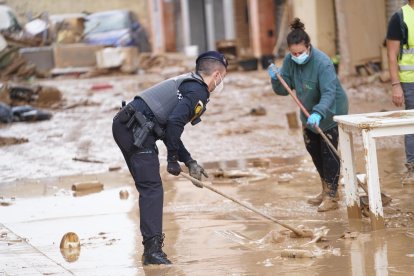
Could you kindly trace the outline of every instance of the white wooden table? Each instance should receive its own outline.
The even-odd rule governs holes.
[[[333,119],[338,122],[339,130],[339,139],[342,167],[345,184],[345,196],[348,214],[349,219],[361,219],[361,211],[359,207],[358,185],[356,177],[355,166],[355,160],[352,131],[361,132],[363,140],[366,173],[367,177],[370,215],[372,230],[384,229],[384,219],[379,179],[376,147],[375,138],[388,136],[410,134],[414,133],[414,110],[406,110],[402,111],[396,111],[336,116]]]

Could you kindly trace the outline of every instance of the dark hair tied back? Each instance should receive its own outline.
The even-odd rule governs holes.
[[[299,18],[295,18],[293,22],[290,25],[290,27],[292,31],[298,29],[304,31],[305,29],[305,25],[301,22]]]
[[[305,32],[305,25],[301,22],[299,18],[295,18],[291,24],[290,25],[291,31],[288,35],[287,38],[287,42],[288,46],[290,46],[294,44],[299,44],[304,43],[306,47],[309,47],[310,43],[310,39],[309,35]]]

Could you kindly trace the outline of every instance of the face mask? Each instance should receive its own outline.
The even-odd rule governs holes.
[[[307,53],[308,52],[305,52],[303,53],[297,57],[292,55],[291,57],[293,61],[300,65],[301,64],[303,64],[309,56]]]
[[[223,80],[220,73],[219,72],[220,80],[220,81],[218,85],[217,84],[215,80],[214,79],[215,86],[214,90],[210,92],[213,93],[219,93],[224,89],[224,85]]]

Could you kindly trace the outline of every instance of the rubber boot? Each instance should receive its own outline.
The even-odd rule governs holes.
[[[407,171],[405,175],[402,179],[402,184],[405,185],[410,184],[414,184],[414,163],[406,163],[405,165],[407,169]]]
[[[329,189],[329,186],[327,182],[326,185],[326,192],[321,203],[318,207],[317,211],[320,212],[324,212],[338,209],[339,208],[339,204],[338,203],[339,197],[338,192],[334,192]],[[335,194],[334,198],[333,196],[332,198],[332,194]]]
[[[307,200],[308,204],[315,205],[313,206],[318,206],[322,203],[324,195],[326,192],[327,186],[326,188],[326,183],[325,181],[321,179],[322,186],[322,190],[319,194],[315,196],[310,198]]]
[[[317,211],[320,212],[324,212],[338,209],[339,207],[336,197],[331,197],[328,195],[326,195],[322,201],[322,202],[318,207]]]
[[[144,242],[144,252],[142,256],[142,261],[143,265],[159,265],[163,264],[167,265],[172,263],[167,258],[167,256],[162,250],[164,238],[164,234],[161,236],[156,236]]]

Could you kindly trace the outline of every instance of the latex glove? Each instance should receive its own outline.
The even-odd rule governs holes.
[[[196,160],[190,160],[185,163],[189,170],[189,175],[201,181],[202,175],[203,175],[208,178],[208,174],[205,171],[203,167],[198,164]],[[194,185],[200,188],[203,188],[203,186],[195,182],[192,182]]]
[[[309,125],[313,127],[318,126],[319,126],[321,118],[321,117],[322,116],[317,113],[313,113],[308,117],[307,124],[308,125]]]
[[[182,171],[180,166],[177,160],[179,159],[175,156],[171,156],[173,157],[167,159],[168,163],[167,168],[167,172],[173,175],[178,176],[181,172]]]
[[[277,80],[277,78],[276,73],[280,75],[280,70],[276,65],[272,63],[272,65],[271,63],[267,69],[269,75],[272,79]]]

